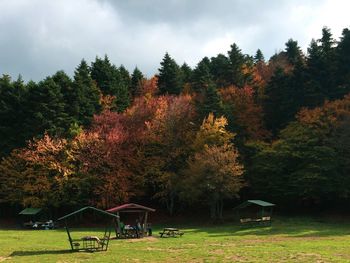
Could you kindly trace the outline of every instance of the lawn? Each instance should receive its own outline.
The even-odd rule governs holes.
[[[97,252],[93,253],[83,252],[71,253],[68,249],[67,235],[64,229],[50,230],[0,230],[0,262],[145,262],[275,262],[350,262],[350,224],[343,222],[337,222],[333,220],[320,220],[298,217],[300,218],[278,218],[273,222],[272,227],[244,228],[228,224],[213,226],[196,227],[192,226],[182,227],[185,233],[183,237],[173,238],[159,238],[157,234],[162,227],[154,228],[154,237],[141,239],[127,240],[111,240],[108,252]],[[92,233],[80,230],[75,235],[86,235]]]

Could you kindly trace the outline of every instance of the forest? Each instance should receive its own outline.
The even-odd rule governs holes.
[[[242,199],[260,199],[274,202],[282,207],[339,207],[350,201],[350,30],[345,27],[339,40],[334,38],[329,28],[324,27],[321,38],[312,40],[304,53],[296,40],[289,39],[281,51],[266,60],[260,48],[255,55],[244,54],[234,42],[226,53],[204,58],[193,68],[185,63],[179,64],[166,52],[156,75],[147,79],[137,66],[131,73],[122,65],[116,67],[107,56],[97,58],[89,64],[84,58],[76,68],[72,78],[62,70],[38,82],[30,81],[25,84],[20,75],[16,80],[5,74],[0,79],[0,207],[8,209],[23,207],[45,207],[52,210],[75,208],[90,205],[105,209],[125,202],[140,201],[153,204],[165,210],[171,215],[197,207],[206,208],[212,219],[223,218],[223,207],[232,207]]]

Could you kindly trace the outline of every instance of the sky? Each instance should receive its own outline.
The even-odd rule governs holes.
[[[63,70],[70,76],[74,75],[74,70],[83,58],[90,63],[98,56],[102,57],[106,54],[116,66],[123,64],[130,72],[137,66],[148,78],[157,73],[163,57],[166,51],[181,65],[184,61],[193,67],[205,56],[211,57],[221,53],[226,54],[232,43],[236,43],[245,54],[254,55],[259,47],[267,58],[284,49],[286,41],[290,38],[296,40],[305,52],[312,38],[319,39],[323,26],[329,27],[337,40],[340,36],[343,28],[350,27],[348,12],[350,8],[350,1],[346,0],[172,0],[59,0],[52,1],[43,0],[0,0],[0,74],[8,74],[14,78],[21,74],[24,80],[39,81],[59,70]]]

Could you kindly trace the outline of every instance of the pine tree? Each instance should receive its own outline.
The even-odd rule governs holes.
[[[68,131],[71,121],[65,110],[64,98],[60,86],[51,78],[49,77],[37,84],[33,82],[28,82],[28,88],[29,94],[26,106],[28,110],[28,117],[25,122],[24,125],[30,136],[30,138],[35,137],[40,137],[46,132],[52,135],[64,135]]]
[[[336,68],[336,56],[334,46],[334,41],[332,38],[332,34],[328,28],[323,28],[322,33],[322,37],[318,41],[313,40],[310,45],[308,49],[307,70],[310,79],[307,85],[307,98],[312,98],[312,100],[308,106],[318,106],[322,104],[326,99],[333,99],[337,97],[336,82],[335,76]]]
[[[97,87],[101,90],[104,95],[110,95],[115,96],[115,107],[112,109],[120,112],[124,111],[129,105],[130,101],[129,95],[128,84],[125,78],[125,71],[122,75],[116,66],[110,63],[109,59],[106,55],[103,60],[97,57],[96,58],[95,62],[92,63],[91,70],[91,75],[92,79],[96,81]]]
[[[199,109],[198,111],[200,114],[201,119],[208,116],[210,114],[208,113],[213,113],[215,117],[217,117],[221,116],[223,112],[222,101],[220,95],[216,89],[214,84],[209,84],[209,85],[202,93],[203,97],[203,101],[198,105]]]
[[[229,86],[231,82],[230,81],[230,61],[226,56],[222,54],[218,54],[216,57],[212,57],[210,63],[210,69],[212,76],[213,74],[213,79],[216,84],[217,87],[222,88]]]
[[[341,97],[346,94],[350,92],[350,30],[346,28],[342,31],[342,36],[338,45],[336,49],[337,65],[337,92],[336,97],[340,98]]]
[[[290,64],[294,66],[294,65],[304,59],[303,58],[302,52],[299,46],[298,47],[298,42],[293,40],[294,39],[290,39],[285,43],[286,47],[285,51],[287,56],[287,58]]]
[[[293,102],[293,97],[291,94],[290,79],[288,75],[284,72],[282,68],[277,68],[273,76],[269,82],[265,89],[265,98],[263,101],[263,106],[265,114],[265,119],[266,127],[276,136],[277,132],[289,122],[293,116],[291,109]]]
[[[100,92],[97,87],[95,83],[92,79],[90,75],[90,71],[88,65],[83,59],[76,69],[75,72],[73,84],[74,90],[74,95],[76,99],[76,108],[74,108],[79,110],[74,112],[74,113],[78,121],[78,124],[89,125],[94,114],[98,113],[101,109],[99,101],[100,99]]]
[[[13,83],[8,75],[3,75],[0,79],[0,148],[0,157],[6,155],[15,148],[24,146],[25,142],[28,138],[26,136],[26,132],[23,128],[23,122],[26,118],[25,114],[26,112],[24,106],[26,100],[27,92],[21,76]]]
[[[229,80],[230,84],[240,87],[243,87],[245,83],[245,77],[243,72],[243,68],[246,61],[245,57],[241,52],[241,51],[238,46],[235,43],[231,45],[231,49],[232,50],[228,51],[228,55],[230,63],[230,73]]]
[[[159,93],[162,94],[173,94],[177,95],[181,93],[183,85],[182,75],[181,72],[180,68],[177,64],[174,59],[172,59],[168,53],[166,53],[161,63],[160,62],[161,66],[159,69],[159,74],[158,83]]]
[[[193,72],[191,68],[189,67],[187,63],[183,63],[182,67],[181,65],[181,70],[183,78],[184,83],[189,83],[191,80],[192,76],[192,72]]]
[[[130,93],[132,98],[133,98],[137,95],[141,81],[145,78],[144,77],[141,71],[136,67],[135,68],[133,72],[131,77],[130,88]]]
[[[256,64],[262,62],[263,62],[264,64],[265,60],[264,56],[261,50],[259,48],[256,52],[255,56],[254,57],[254,61]]]
[[[129,87],[131,83],[131,78],[129,73],[127,69],[122,65],[118,68],[120,74],[121,80],[125,86]]]
[[[197,65],[192,74],[192,89],[197,92],[202,92],[206,90],[210,85],[213,85],[213,81],[209,66],[210,65],[206,59],[202,59]]]

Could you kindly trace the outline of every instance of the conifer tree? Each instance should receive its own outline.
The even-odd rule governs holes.
[[[115,107],[112,109],[120,112],[124,111],[129,105],[130,101],[129,95],[128,84],[125,79],[125,70],[123,76],[115,65],[111,64],[107,55],[102,59],[96,57],[95,62],[92,63],[91,70],[91,75],[92,79],[96,81],[97,87],[101,90],[104,95],[110,95],[115,96]]]
[[[135,68],[132,74],[130,84],[130,91],[131,97],[135,97],[137,95],[141,81],[145,78],[144,77],[141,71],[136,67]]]
[[[159,93],[162,94],[173,94],[177,95],[178,94],[182,91],[183,83],[181,71],[180,67],[177,64],[174,59],[172,59],[168,53],[166,53],[161,63],[160,62],[161,66],[159,69],[159,74],[158,83]]]
[[[85,125],[89,125],[94,114],[98,113],[101,107],[99,102],[100,98],[100,92],[97,87],[95,83],[92,79],[90,75],[90,71],[88,65],[84,59],[78,66],[75,71],[73,84],[74,90],[74,95],[76,98],[76,109],[80,109],[74,113],[77,118],[79,124]]]
[[[254,57],[254,62],[257,63],[261,62],[265,62],[265,59],[263,54],[261,50],[259,48],[256,52],[255,56]]]
[[[228,55],[230,63],[230,69],[229,74],[230,72],[229,80],[230,84],[240,87],[243,87],[245,83],[244,84],[245,77],[243,72],[243,68],[246,61],[244,56],[238,46],[235,43],[231,45],[231,49],[232,50],[228,51]]]

